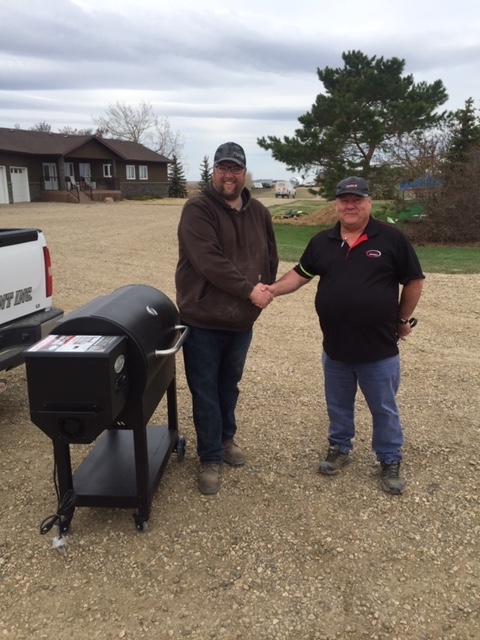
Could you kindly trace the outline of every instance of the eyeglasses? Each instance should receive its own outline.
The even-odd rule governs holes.
[[[229,171],[234,175],[239,175],[243,170],[243,168],[238,165],[233,165],[229,166],[223,165],[214,165],[217,170],[219,174],[224,175]]]

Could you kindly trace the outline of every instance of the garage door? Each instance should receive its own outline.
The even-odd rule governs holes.
[[[4,166],[0,166],[0,204],[8,204],[9,202],[8,193],[8,189],[6,175],[6,169]]]
[[[12,186],[13,200],[14,203],[26,202],[30,202],[30,196],[28,178],[28,170],[24,167],[11,167],[10,169]]]

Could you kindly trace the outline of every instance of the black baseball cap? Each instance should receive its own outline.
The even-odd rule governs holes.
[[[358,177],[348,177],[338,183],[335,198],[347,194],[353,194],[364,197],[370,197],[370,190],[367,181],[362,178]]]
[[[214,164],[224,161],[230,161],[234,162],[244,169],[246,166],[246,158],[244,150],[241,146],[233,142],[228,142],[219,146],[215,154],[214,159]]]

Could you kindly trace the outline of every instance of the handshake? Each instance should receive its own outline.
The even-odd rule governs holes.
[[[249,298],[254,305],[264,310],[273,300],[275,291],[274,285],[266,285],[262,283],[258,283],[254,288],[250,294]]]

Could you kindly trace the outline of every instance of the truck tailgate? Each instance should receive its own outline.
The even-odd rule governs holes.
[[[11,322],[0,327],[0,371],[12,368],[23,363],[24,359],[23,354],[25,350],[51,332],[63,315],[63,310],[56,308],[50,308],[49,310],[41,311]]]

